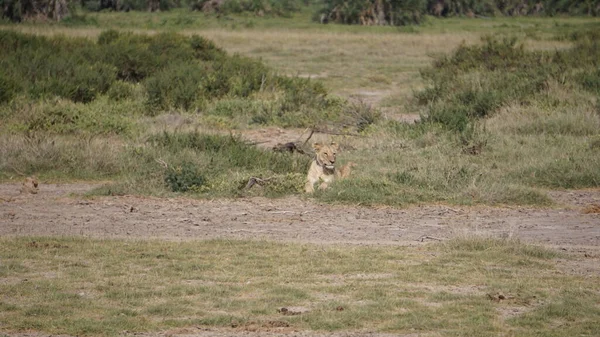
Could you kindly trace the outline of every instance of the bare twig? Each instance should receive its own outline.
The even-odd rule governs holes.
[[[294,151],[302,154],[306,154],[304,150],[303,150],[294,143],[293,142],[289,142],[284,144],[279,143],[272,148],[274,151],[281,152],[288,152],[293,153]]]
[[[315,130],[311,128],[310,131],[310,133],[306,140],[304,141],[303,146],[306,145],[306,144],[312,136],[314,134]]]
[[[417,241],[424,242],[425,239],[427,239],[439,241],[443,241],[445,239],[442,239],[426,235],[424,235],[420,237],[417,240]]]
[[[15,167],[13,165],[9,164],[9,165],[15,172],[16,173],[21,176],[26,177],[27,177],[27,174],[26,174],[19,170]]]
[[[274,178],[274,177],[265,178],[251,177],[248,182],[246,186],[246,189],[250,189],[252,187],[257,184],[260,186],[264,185],[265,184]]]
[[[261,93],[264,89],[265,81],[266,83],[266,78],[264,74],[263,75],[261,81],[261,85],[259,90]]]
[[[164,160],[160,159],[155,159],[156,162],[160,164],[166,169],[168,169],[168,165]]]
[[[265,140],[267,141],[262,141],[248,142],[244,142],[244,144],[251,146],[255,146],[261,144],[267,143],[271,141],[269,140]]]

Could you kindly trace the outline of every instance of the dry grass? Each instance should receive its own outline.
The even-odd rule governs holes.
[[[209,38],[229,52],[260,58],[281,73],[319,79],[336,95],[362,98],[366,104],[385,108],[384,120],[366,128],[362,137],[333,137],[343,145],[344,152],[339,159],[358,163],[352,179],[335,187],[329,194],[317,195],[325,200],[370,204],[383,204],[403,205],[408,203],[436,201],[497,204],[501,203],[546,205],[552,203],[545,193],[544,188],[574,188],[593,185],[599,163],[590,140],[598,135],[599,122],[595,95],[577,88],[548,83],[538,104],[528,105],[513,101],[482,122],[467,140],[441,129],[421,127],[411,128],[395,121],[405,114],[426,113],[427,107],[412,104],[412,93],[424,85],[418,70],[429,65],[435,55],[449,53],[462,43],[478,43],[481,34],[492,33],[499,35],[517,34],[525,43],[526,48],[549,50],[566,48],[571,43],[550,38],[596,23],[593,19],[573,18],[558,18],[550,20],[535,18],[475,20],[459,19],[435,20],[407,34],[389,27],[358,27],[308,24],[306,13],[287,21],[253,19],[257,25],[243,28],[208,18],[206,24],[200,24],[200,17],[181,12],[158,14],[150,13],[107,13],[95,15],[98,25],[69,28],[57,25],[24,25],[4,27],[39,34],[63,34],[95,38],[102,28],[114,28],[146,33],[175,29],[187,34],[200,34]],[[136,120],[134,130],[143,130],[141,137],[125,140],[130,145],[121,152],[122,156],[129,156],[132,149],[144,149],[144,139],[157,131],[166,130],[254,128],[246,119],[225,119],[205,112],[201,116],[174,111],[167,115]],[[196,24],[175,25],[188,14]],[[579,169],[573,170],[573,162],[578,162]],[[241,22],[249,18],[233,18]]]
[[[192,242],[124,241],[34,238],[2,239],[0,247],[0,291],[5,295],[0,300],[0,318],[3,332],[35,330],[55,334],[86,335],[115,335],[123,331],[160,331],[175,327],[201,326],[234,327],[243,330],[250,325],[264,329],[277,325],[302,330],[362,330],[404,333],[414,332],[450,336],[460,334],[481,335],[514,333],[523,336],[550,333],[560,335],[599,334],[598,327],[590,324],[600,319],[598,276],[586,277],[557,273],[554,260],[562,255],[546,248],[530,246],[515,241],[470,237],[428,247],[328,247],[309,245],[223,240]],[[276,311],[283,307],[290,308],[299,307],[308,311],[298,315],[283,315]],[[565,325],[554,324],[564,320],[570,321]],[[509,317],[504,312],[518,312]]]

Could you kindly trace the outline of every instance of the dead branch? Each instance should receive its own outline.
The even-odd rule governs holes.
[[[249,189],[256,185],[262,186],[267,183],[275,177],[264,178],[252,177],[251,177],[246,185],[245,189]]]
[[[304,141],[303,146],[305,146],[314,133],[315,132],[314,129],[311,128],[310,131],[310,133],[306,140]]]
[[[295,144],[297,143],[291,142],[290,142],[283,144],[279,143],[273,147],[273,151],[280,152],[288,152],[292,153],[297,152],[301,154],[306,154],[304,150],[303,150]]]
[[[426,235],[422,235],[424,236],[419,237],[416,241],[424,242],[425,239],[428,239],[438,241],[442,241],[445,239],[442,239]]]
[[[12,168],[12,170],[14,170],[16,174],[21,175],[19,176],[27,177],[27,174],[26,174],[19,170],[11,164],[9,164],[10,168]]]
[[[255,146],[261,144],[267,143],[271,141],[269,140],[265,140],[267,141],[258,141],[252,142],[246,141],[243,143],[249,146]]]
[[[160,164],[166,169],[168,169],[168,165],[164,160],[160,159],[155,159],[156,162]]]

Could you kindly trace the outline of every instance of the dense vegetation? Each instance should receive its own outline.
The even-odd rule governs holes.
[[[0,169],[7,174],[25,172],[66,175],[80,178],[121,176],[131,180],[125,190],[152,191],[162,190],[164,185],[173,191],[210,192],[217,195],[232,195],[244,187],[252,177],[270,177],[268,186],[262,192],[269,195],[301,191],[309,158],[262,151],[234,136],[200,134],[196,132],[148,134],[139,123],[145,118],[168,114],[182,114],[198,119],[209,128],[223,129],[252,124],[273,124],[285,126],[309,126],[338,120],[349,121],[343,114],[349,108],[343,100],[329,97],[322,85],[309,79],[279,76],[261,62],[237,55],[230,56],[210,41],[199,36],[186,37],[178,34],[164,33],[151,36],[105,31],[95,41],[81,38],[45,37],[0,30],[0,44],[6,47],[0,50],[0,113],[2,134]],[[95,137],[118,137],[119,141],[137,145],[137,137],[143,137],[143,145],[114,151]],[[363,119],[359,113],[348,126],[363,129],[375,120]],[[78,138],[87,140],[74,146]],[[232,178],[231,169],[235,170],[237,178]]]
[[[68,0],[0,0],[0,19],[7,19],[11,21],[18,22],[30,18],[35,18],[44,20],[47,19],[59,21],[67,17],[70,13]]]
[[[526,33],[537,40],[500,36],[486,37],[479,43],[473,39],[448,54],[438,56],[431,66],[421,70],[422,80],[409,84],[393,78],[402,72],[391,66],[408,64],[394,53],[379,53],[373,62],[372,46],[346,60],[360,63],[356,68],[369,70],[344,69],[351,76],[323,78],[326,84],[348,82],[341,90],[388,90],[401,82],[405,93],[415,84],[420,88],[397,99],[392,88],[387,107],[399,112],[421,112],[421,122],[411,126],[383,116],[377,108],[330,95],[322,83],[311,79],[279,75],[261,61],[227,53],[203,37],[160,32],[154,35],[133,34],[109,30],[91,38],[28,35],[12,31],[0,31],[0,71],[0,178],[13,179],[16,174],[37,174],[45,180],[100,179],[115,182],[94,192],[102,194],[139,193],[145,194],[188,193],[206,197],[229,197],[241,195],[281,195],[301,193],[309,160],[306,155],[265,151],[230,133],[230,129],[252,129],[267,126],[317,128],[341,135],[331,136],[342,145],[341,164],[350,160],[357,164],[350,180],[336,183],[332,189],[314,194],[318,199],[357,204],[400,204],[424,202],[548,204],[550,200],[543,189],[596,187],[600,185],[600,119],[598,98],[600,82],[597,24],[584,20],[565,19],[586,26],[552,24],[552,34],[536,35],[538,18]],[[319,26],[319,30],[348,29],[353,31],[324,50],[321,45],[303,45],[301,51],[312,55],[310,68],[335,70],[350,63],[336,63],[346,57],[335,52],[351,43],[364,43],[363,29],[375,40],[372,28]],[[415,40],[415,35],[384,30],[374,44]],[[310,30],[283,36],[310,40],[317,33]],[[157,15],[150,13],[117,13],[119,17],[135,14],[139,23]],[[256,31],[232,31],[234,39],[255,37]],[[269,49],[270,61],[283,58],[279,48]],[[560,47],[537,49],[524,45],[531,42]],[[305,62],[286,69],[305,71]],[[418,68],[412,64],[409,73],[416,77]],[[440,36],[422,34],[427,42]],[[416,45],[424,58],[427,48]],[[282,42],[276,33],[267,37]]]
[[[432,0],[323,0],[325,6],[320,12],[320,16],[314,17],[324,22],[330,21],[338,23],[369,25],[401,25],[421,23],[426,15],[431,15],[439,17],[462,16],[486,16],[507,15],[511,16],[532,15],[555,15],[559,14],[588,15],[596,16],[600,14],[600,1],[550,0],[543,1],[537,0]]]
[[[416,94],[421,104],[426,104],[429,108],[428,114],[423,121],[440,123],[454,130],[465,131],[474,120],[490,115],[506,104],[516,102],[523,104],[531,104],[542,100],[553,106],[562,104],[551,97],[538,96],[552,82],[578,86],[593,93],[600,94],[598,82],[599,78],[598,73],[600,65],[600,33],[592,30],[570,37],[575,40],[574,47],[566,50],[546,51],[525,51],[523,44],[518,44],[516,38],[496,38],[486,36],[482,45],[460,46],[453,55],[440,57],[431,68],[422,71],[423,78],[431,84],[428,88]]]
[[[6,31],[0,31],[0,43],[5,47],[0,52],[0,104],[12,101],[35,101],[42,105],[43,114],[27,113],[32,119],[23,119],[22,109],[32,110],[16,103],[16,109],[6,110],[7,118],[18,117],[18,127],[28,130],[52,130],[60,127],[62,132],[67,131],[70,124],[76,124],[87,119],[80,115],[98,99],[121,106],[125,103],[134,109],[126,114],[153,115],[172,110],[195,111],[210,109],[209,114],[224,117],[231,115],[230,110],[241,109],[253,122],[267,124],[276,120],[284,124],[301,125],[315,123],[311,111],[329,109],[334,116],[339,106],[339,101],[327,98],[325,89],[319,84],[308,79],[280,77],[261,62],[237,55],[229,56],[210,41],[198,36],[185,37],[177,34],[164,33],[151,36],[107,31],[101,34],[96,41],[58,37],[49,38]],[[249,98],[260,92],[263,99],[257,102]]]
[[[573,40],[573,47],[561,50],[549,51],[528,50],[513,38],[484,37],[483,44],[463,45],[450,55],[438,57],[431,67],[422,70],[422,76],[428,84],[424,90],[416,91],[411,105],[422,107],[421,122],[412,127],[391,121],[381,130],[389,136],[386,148],[362,152],[371,159],[362,166],[365,174],[338,185],[338,190],[325,192],[320,196],[326,200],[373,204],[400,204],[436,200],[440,201],[535,204],[543,204],[551,202],[540,189],[600,187],[600,91],[600,48],[600,37],[596,28],[558,37]],[[372,168],[371,161],[379,163],[377,170]]]
[[[0,16],[13,21],[20,21],[30,18],[36,19],[45,18],[60,20],[68,16],[72,9],[79,8],[92,12],[105,10],[120,11],[164,11],[176,8],[187,8],[191,10],[220,15],[248,13],[258,16],[280,16],[287,17],[304,7],[313,6],[318,8],[313,17],[315,21],[368,25],[391,25],[395,26],[421,23],[427,15],[440,17],[463,16],[473,17],[478,16],[496,16],[500,15],[513,16],[538,15],[553,16],[562,14],[599,16],[600,12],[600,0],[588,0],[584,1],[572,0],[312,0],[141,0],[82,0],[78,1],[58,0],[54,1],[44,0],[0,0]]]

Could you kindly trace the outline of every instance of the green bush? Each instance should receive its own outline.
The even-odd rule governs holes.
[[[132,97],[134,93],[134,86],[133,84],[118,80],[113,82],[107,92],[108,97],[115,101],[119,101],[127,99]]]
[[[551,52],[541,51],[527,51],[513,38],[496,39],[488,36],[483,38],[483,45],[461,46],[451,55],[442,57],[435,61],[432,67],[422,71],[422,76],[430,85],[414,95],[418,103],[429,107],[422,121],[442,124],[453,130],[464,131],[470,123],[476,119],[489,116],[505,104],[513,102],[532,102],[537,94],[546,89],[549,81],[555,81],[559,83],[578,82],[588,90],[596,91],[600,56],[600,48],[597,41],[592,41],[587,38],[579,41],[570,49]]]
[[[101,96],[106,95],[116,102],[130,98],[144,100],[151,114],[176,109],[195,111],[209,103],[223,99],[248,98],[260,91],[267,93],[268,100],[261,101],[250,114],[255,117],[275,110],[280,115],[262,119],[268,123],[283,123],[300,126],[315,124],[331,117],[331,100],[326,98],[327,92],[321,84],[307,79],[278,76],[260,61],[237,55],[229,56],[210,41],[198,36],[189,37],[172,33],[162,33],[151,36],[109,30],[101,33],[96,42],[78,38],[33,36],[10,31],[0,31],[0,44],[7,47],[0,49],[0,103],[8,101],[17,95],[43,100],[55,97],[65,98],[75,102],[89,103]],[[136,90],[138,83],[142,88]]]
[[[68,135],[73,134],[126,134],[131,131],[132,127],[131,121],[118,109],[103,102],[92,104],[75,103],[62,99],[55,99],[51,100],[44,100],[34,103],[18,101],[11,106],[3,109],[5,127],[12,131],[39,132]]]
[[[249,116],[254,114],[256,110],[259,103],[246,98],[232,98],[230,99],[225,99],[217,101],[211,108],[206,111],[207,114],[231,118],[238,116]]]
[[[34,97],[45,97],[58,96],[70,99],[77,102],[88,102],[92,100],[98,95],[106,92],[115,78],[115,69],[109,65],[95,60],[93,54],[94,44],[83,39],[68,39],[64,37],[55,37],[51,38],[31,36],[14,32],[2,31],[0,35],[0,42],[9,48],[0,53],[0,65],[3,76],[8,78],[19,84],[19,88]]]
[[[206,182],[206,178],[201,173],[198,168],[192,163],[186,162],[181,165],[176,167],[167,169],[165,175],[165,181],[169,187],[173,192],[183,192],[199,190]]]
[[[98,63],[94,64],[72,65],[63,67],[62,62],[56,62],[53,64],[61,64],[60,68],[55,68],[51,70],[48,78],[44,81],[39,81],[31,91],[32,95],[42,97],[55,96],[64,97],[76,102],[90,102],[95,99],[98,95],[106,93],[112,83],[116,78],[115,69],[110,65]]]
[[[221,171],[225,171],[229,168],[234,167],[252,170],[266,170],[276,173],[299,172],[304,172],[310,159],[304,157],[262,150],[246,143],[238,137],[228,136],[201,134],[197,132],[185,133],[171,133],[165,132],[148,139],[151,144],[165,148],[174,153],[180,152],[186,149],[190,149],[196,152],[207,154],[211,159],[213,170]]]
[[[194,56],[197,59],[205,61],[214,61],[227,57],[225,51],[215,45],[212,41],[207,39],[200,36],[195,35],[190,38],[190,43],[193,50]]]
[[[583,88],[589,91],[594,92],[600,95],[600,67],[596,71],[588,72],[584,72],[580,73],[577,77],[578,81]]]
[[[17,91],[16,83],[11,79],[6,76],[0,72],[0,104],[8,102],[15,96],[15,92]]]
[[[171,190],[195,192],[230,196],[246,193],[269,195],[273,196],[301,192],[304,179],[310,160],[305,156],[263,150],[243,142],[239,137],[202,134],[197,132],[179,133],[164,132],[153,136],[148,140],[155,152],[165,154],[168,167],[164,174],[165,181]],[[261,182],[249,188],[245,188],[253,177],[258,178]]]
[[[147,79],[144,83],[147,92],[148,100],[148,104],[155,109],[167,110],[172,108],[188,110],[201,106],[203,95],[203,89],[202,85],[207,81],[203,70],[199,65],[189,64],[177,64],[160,71]]]

